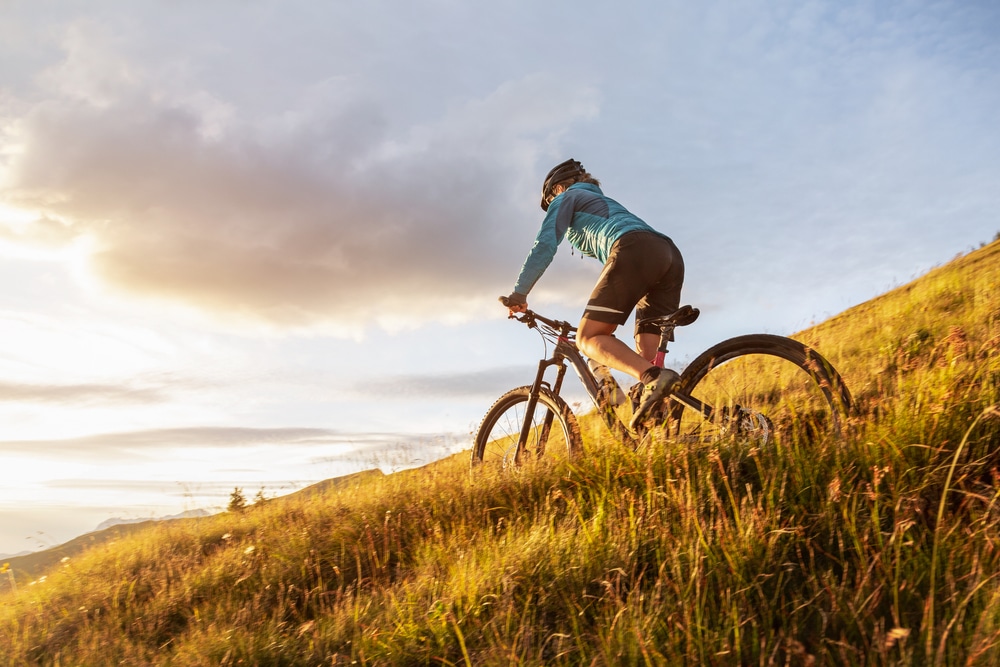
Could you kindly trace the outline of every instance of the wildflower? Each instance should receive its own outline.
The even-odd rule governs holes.
[[[885,643],[886,648],[892,648],[898,641],[906,639],[910,633],[909,629],[896,627],[889,631],[886,636]]]
[[[841,482],[839,478],[835,478],[828,484],[828,491],[830,498],[831,502],[838,502],[841,497]]]

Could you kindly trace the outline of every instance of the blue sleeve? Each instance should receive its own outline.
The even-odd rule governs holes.
[[[514,292],[527,295],[541,276],[551,263],[556,253],[557,247],[564,237],[572,221],[573,209],[570,205],[561,216],[560,212],[565,195],[560,195],[551,203],[546,216],[543,221],[533,246],[526,259],[514,287]]]

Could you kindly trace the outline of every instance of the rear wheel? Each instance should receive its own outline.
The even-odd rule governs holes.
[[[472,466],[486,465],[503,469],[514,466],[519,463],[544,457],[548,459],[575,458],[582,452],[582,439],[578,423],[574,414],[563,400],[544,389],[539,394],[537,403],[531,415],[528,436],[519,462],[515,462],[518,439],[525,422],[531,387],[525,386],[510,390],[498,399],[484,417],[475,437],[472,454]]]
[[[758,441],[810,439],[829,434],[839,434],[851,409],[851,396],[839,373],[823,356],[802,343],[785,337],[763,334],[751,334],[723,341],[700,355],[683,372],[676,392],[680,401],[686,396],[695,400],[675,403],[669,408],[671,430],[681,438],[704,439],[728,436],[746,437]]]

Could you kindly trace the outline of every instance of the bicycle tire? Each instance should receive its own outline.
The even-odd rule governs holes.
[[[781,439],[788,436],[813,438],[825,434],[839,435],[852,409],[852,398],[839,372],[817,351],[798,341],[785,337],[767,334],[750,334],[729,339],[715,345],[698,356],[682,373],[677,391],[714,406],[713,426],[706,429],[704,416],[676,401],[669,410],[671,431],[678,436],[691,435],[687,428],[696,427],[716,437],[722,432],[757,429],[766,436]],[[741,416],[747,420],[734,427],[734,420]]]
[[[514,456],[531,390],[531,386],[521,386],[506,392],[493,404],[484,417],[476,433],[472,453],[472,466],[485,465],[507,468],[515,466]],[[525,447],[526,460],[539,459],[544,456],[555,459],[561,456],[572,460],[582,454],[582,437],[577,419],[563,399],[543,388],[540,393],[532,420],[534,424]],[[543,433],[545,421],[548,415],[552,416],[551,428],[547,434]]]

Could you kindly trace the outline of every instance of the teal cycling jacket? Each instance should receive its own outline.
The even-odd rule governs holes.
[[[575,183],[551,202],[533,246],[526,259],[514,287],[514,292],[527,295],[554,258],[558,246],[564,237],[581,253],[605,263],[614,244],[624,234],[635,231],[648,231],[664,236],[615,201],[605,196],[598,186],[586,183]]]

